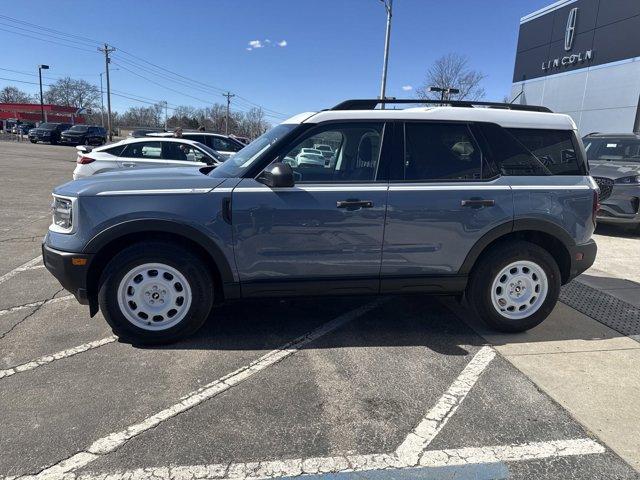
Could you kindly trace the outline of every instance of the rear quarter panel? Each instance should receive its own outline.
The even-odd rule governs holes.
[[[533,219],[550,222],[560,227],[569,234],[576,244],[584,243],[590,239],[594,231],[593,212],[593,197],[594,185],[590,177],[584,176],[544,176],[542,177],[510,177],[514,202],[514,220]]]

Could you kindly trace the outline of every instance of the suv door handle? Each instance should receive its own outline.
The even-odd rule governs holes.
[[[136,163],[132,162],[124,162],[123,161],[122,166],[126,168],[131,168],[136,166]]]
[[[358,208],[373,208],[373,201],[366,201],[354,199],[348,199],[341,201],[337,201],[337,208],[357,209]]]
[[[467,199],[461,201],[461,206],[464,207],[478,208],[485,207],[490,207],[495,206],[495,200],[491,199]]]

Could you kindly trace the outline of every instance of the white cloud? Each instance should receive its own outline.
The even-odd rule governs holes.
[[[250,50],[270,47],[286,47],[288,43],[285,39],[275,43],[269,39],[265,39],[263,40],[252,40],[248,42],[248,46],[246,48],[247,51],[252,51]]]
[[[402,85],[402,90],[405,91],[409,91],[413,90],[413,86],[411,85],[404,85],[403,87]]]

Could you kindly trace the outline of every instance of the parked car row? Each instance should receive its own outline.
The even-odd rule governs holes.
[[[46,122],[35,128],[31,128],[28,132],[28,138],[32,143],[45,142],[52,144],[91,145],[103,145],[107,140],[107,133],[106,129],[100,126],[84,125],[73,125],[66,123]]]

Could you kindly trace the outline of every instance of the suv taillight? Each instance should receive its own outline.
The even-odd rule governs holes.
[[[88,164],[93,162],[96,161],[92,158],[84,156],[79,156],[77,159],[77,164]]]

